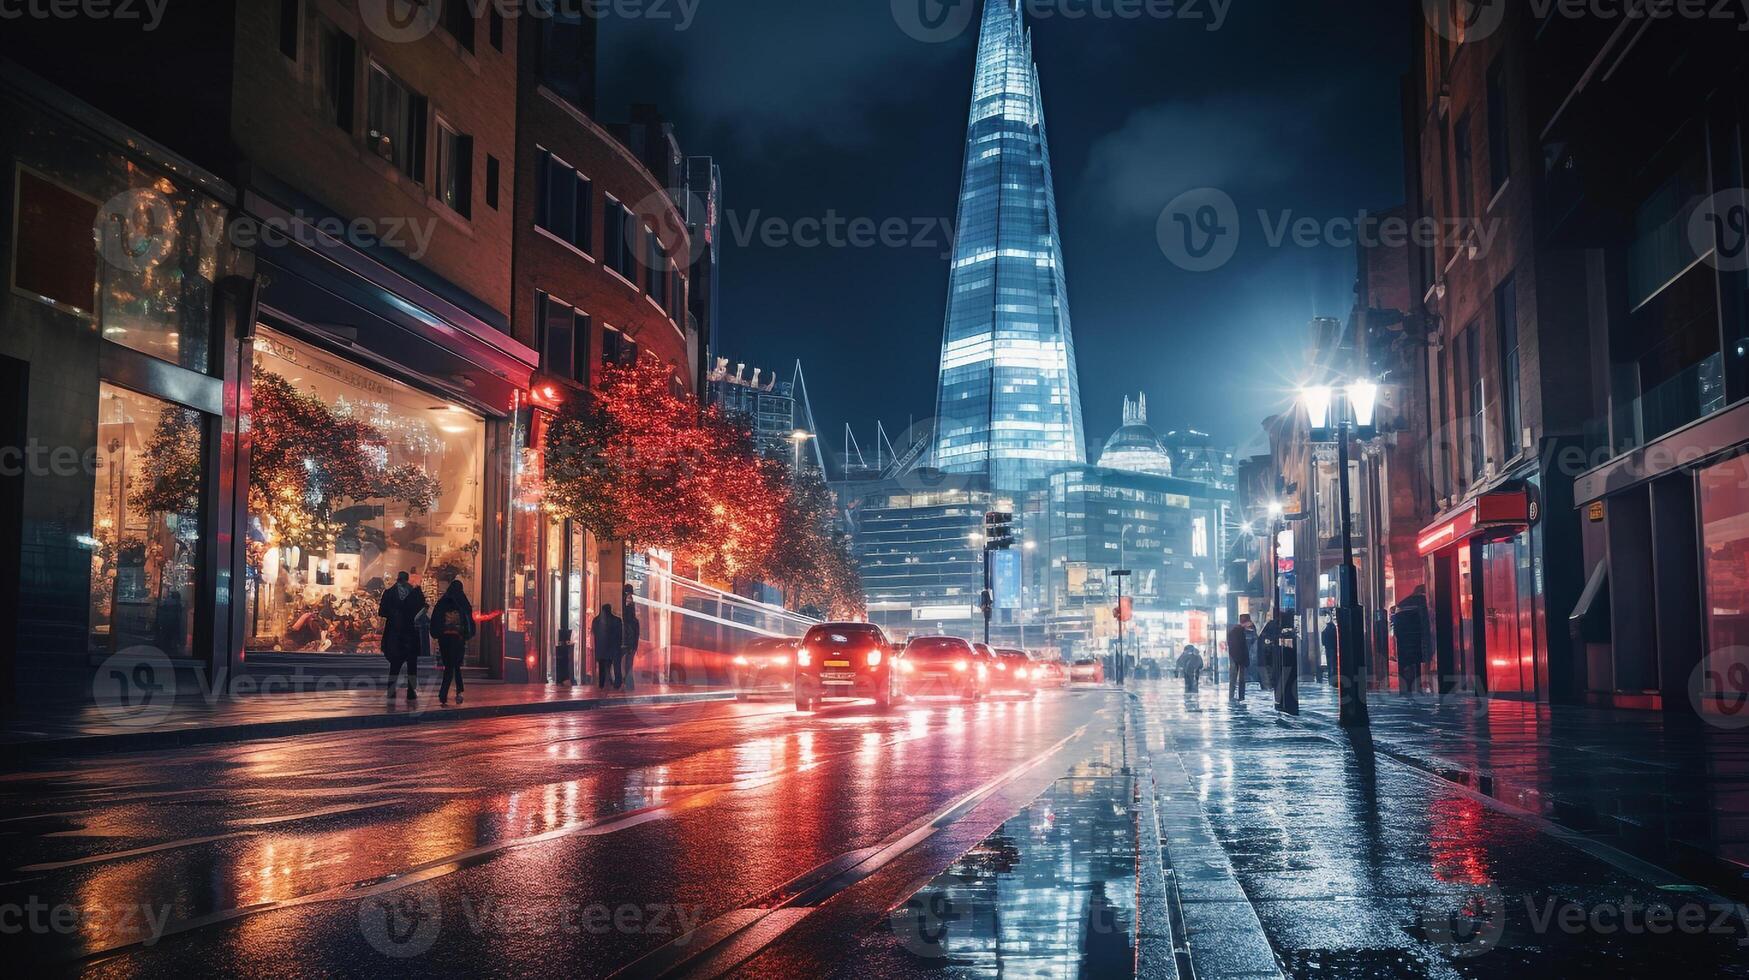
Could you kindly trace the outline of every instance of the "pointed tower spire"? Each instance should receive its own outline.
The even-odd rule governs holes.
[[[1037,69],[1017,0],[986,0],[969,119],[939,375],[934,461],[943,471],[987,474],[997,491],[1017,491],[1061,466],[1085,462],[1085,439],[1054,189]]]

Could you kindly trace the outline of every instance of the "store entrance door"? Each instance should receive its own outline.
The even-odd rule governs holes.
[[[1505,541],[1488,543],[1483,548],[1483,583],[1485,627],[1485,650],[1488,688],[1492,694],[1507,696],[1534,694],[1535,684],[1533,644],[1527,628],[1529,611],[1525,606],[1519,587],[1519,568],[1522,546],[1517,538]]]

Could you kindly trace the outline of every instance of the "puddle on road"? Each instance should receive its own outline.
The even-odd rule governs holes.
[[[1133,808],[1133,780],[1114,759],[1098,755],[1075,766],[1048,790],[891,913],[889,926],[911,967],[938,975],[973,977],[1075,976],[1124,977],[1133,974],[1136,927],[1136,823]]]

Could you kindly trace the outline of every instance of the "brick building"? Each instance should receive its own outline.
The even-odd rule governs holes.
[[[1527,79],[1539,70],[1539,42],[1528,10],[1497,4],[1503,23],[1490,16],[1468,26],[1423,19],[1407,95],[1410,213],[1439,230],[1433,247],[1416,246],[1410,322],[1425,326],[1428,387],[1428,471],[1435,508],[1419,537],[1418,549],[1429,563],[1438,676],[1444,689],[1545,700],[1572,698],[1575,655],[1564,621],[1584,587],[1578,561],[1579,528],[1572,501],[1573,474],[1551,464],[1563,451],[1581,444],[1589,416],[1591,379],[1585,361],[1571,353],[1583,349],[1587,331],[1583,256],[1552,240],[1540,120],[1527,92]]]

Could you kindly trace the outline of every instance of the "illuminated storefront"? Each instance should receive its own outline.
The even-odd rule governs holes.
[[[249,497],[246,612],[251,651],[348,654],[380,652],[379,597],[405,571],[433,604],[450,580],[461,580],[471,597],[480,595],[484,475],[486,459],[485,420],[479,414],[277,332],[263,329],[255,339],[252,378],[255,414]]]

